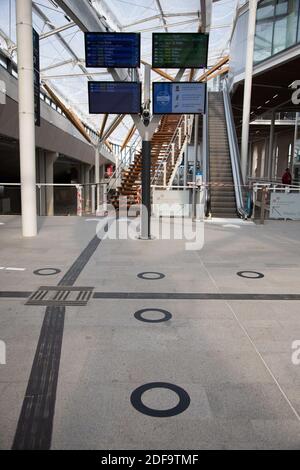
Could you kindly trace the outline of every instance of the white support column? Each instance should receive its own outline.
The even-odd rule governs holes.
[[[248,29],[247,50],[246,57],[245,76],[244,89],[243,112],[242,137],[241,154],[241,164],[243,180],[246,182],[247,171],[248,151],[249,135],[250,115],[251,107],[252,85],[253,63],[256,21],[257,5],[257,0],[251,0],[249,3],[249,14]]]
[[[96,211],[98,211],[100,200],[100,156],[99,147],[98,144],[95,148],[95,174],[96,194]]]
[[[18,46],[18,80],[19,102],[19,132],[20,154],[21,190],[22,214],[22,232],[24,237],[33,237],[37,235],[37,209],[36,186],[36,166],[35,143],[34,90],[33,51],[32,10],[32,0],[16,0],[17,48]]]
[[[270,130],[269,144],[268,151],[267,170],[267,176],[270,181],[272,177],[272,172],[274,156],[274,142],[275,124],[275,120],[276,114],[275,116],[275,111],[272,111],[271,123]]]
[[[294,173],[294,165],[296,160],[297,154],[297,141],[298,141],[299,119],[300,114],[298,111],[295,116],[295,121],[294,138],[292,152],[291,168],[291,172],[293,180],[291,181],[293,181],[295,176]]]
[[[46,183],[49,184],[53,184],[54,180],[54,164],[57,159],[59,155],[57,152],[52,152],[48,151],[50,152],[46,152],[45,165]],[[46,189],[46,215],[49,216],[53,216],[54,214],[54,190],[53,186],[47,186]]]

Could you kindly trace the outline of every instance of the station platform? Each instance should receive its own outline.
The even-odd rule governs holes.
[[[205,223],[203,249],[188,251],[183,240],[102,240],[96,236],[97,220],[73,217],[39,218],[39,236],[34,239],[21,239],[21,217],[1,216],[0,221],[1,259],[0,264],[0,339],[6,344],[6,365],[0,365],[0,410],[1,422],[0,449],[181,449],[300,449],[300,367],[295,360],[295,340],[300,344],[300,246],[299,223],[269,221],[263,226],[231,220],[213,220]],[[58,293],[51,297],[51,288],[58,288]],[[71,288],[90,288],[80,292]]]

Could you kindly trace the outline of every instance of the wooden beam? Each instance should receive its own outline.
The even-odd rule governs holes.
[[[199,77],[197,81],[200,82],[205,81],[207,78],[221,67],[227,63],[229,62],[229,56],[226,56],[220,60],[212,67]]]
[[[168,80],[173,81],[174,81],[174,78],[170,75],[162,70],[157,68],[153,68],[148,62],[142,60],[141,62],[145,65],[150,65],[152,70],[159,75]]]
[[[99,134],[100,139],[102,138],[105,128],[107,121],[109,115],[107,114],[105,114],[102,121]]]
[[[126,115],[124,114],[117,116],[102,137],[102,141],[106,141],[108,138],[116,129],[121,123]]]
[[[229,70],[229,66],[225,67],[224,67],[213,74],[209,76],[210,77],[206,80],[210,80],[220,75],[222,75],[228,72]]]
[[[172,76],[160,69],[154,68],[152,68],[153,71],[164,78],[170,81],[174,81],[174,78]]]
[[[195,70],[194,68],[190,70],[189,77],[189,81],[190,83],[193,79],[195,74]]]
[[[133,135],[135,132],[136,128],[135,123],[129,130],[121,147],[121,151],[125,148],[131,139]]]
[[[113,151],[113,147],[111,142],[107,140],[104,142],[107,147],[109,148],[112,153]]]
[[[68,119],[81,134],[89,143],[92,143],[92,141],[85,129],[84,125],[74,112],[74,111],[70,109],[58,98],[56,94],[47,84],[43,84],[44,89],[45,89],[52,99],[62,110]]]

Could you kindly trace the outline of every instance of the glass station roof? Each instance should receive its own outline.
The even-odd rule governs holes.
[[[59,96],[70,107],[87,123],[95,130],[99,130],[103,117],[88,114],[88,99],[87,84],[88,80],[113,80],[106,70],[85,68],[84,35],[77,25],[73,24],[64,11],[60,9],[54,0],[35,0],[33,4],[33,26],[42,35],[55,29],[69,25],[69,28],[40,40],[41,62],[41,77]],[[151,63],[152,32],[197,32],[201,21],[201,0],[148,0],[147,3],[143,0],[91,0],[91,3],[100,16],[104,16],[111,29],[116,31],[141,32],[142,51],[141,56],[143,61]],[[212,5],[210,28],[209,57],[209,66],[213,65],[228,52],[229,41],[236,10],[238,5],[245,2],[237,0],[216,0]],[[7,51],[16,43],[15,0],[0,0],[1,7],[0,26],[0,47]],[[112,142],[118,143],[122,142],[132,124],[131,116],[127,116],[111,137]],[[158,81],[165,80],[152,71],[152,80]],[[170,75],[176,76],[177,70],[164,70]],[[17,61],[17,55],[15,50],[12,55],[13,60]],[[140,78],[143,79],[143,65],[140,70]],[[113,120],[115,116],[109,116],[108,124]],[[195,76],[200,76],[202,71],[198,70]],[[189,69],[184,77],[188,79]]]

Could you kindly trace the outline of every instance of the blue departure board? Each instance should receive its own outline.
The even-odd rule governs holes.
[[[89,110],[90,114],[139,114],[141,111],[141,83],[137,82],[95,82],[88,82],[89,96]]]
[[[115,33],[105,32],[93,33],[87,32],[85,36],[86,68],[133,68],[140,67],[140,34],[136,33]]]
[[[206,83],[186,82],[167,82],[165,83],[157,82],[153,84],[153,114],[204,114],[206,111]]]

